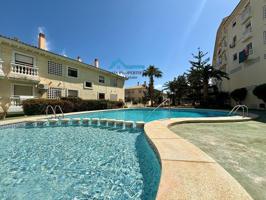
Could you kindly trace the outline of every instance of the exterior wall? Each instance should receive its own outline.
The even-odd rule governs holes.
[[[87,65],[83,63],[47,52],[44,51],[37,48],[27,46],[13,40],[3,39],[0,36],[0,97],[1,107],[5,110],[10,106],[13,94],[13,84],[19,84],[32,86],[33,88],[34,97],[41,98],[48,98],[48,90],[41,90],[37,87],[41,84],[47,85],[50,88],[60,88],[66,91],[69,89],[74,90],[78,90],[78,96],[83,99],[98,99],[98,93],[105,93],[105,99],[110,99],[112,94],[117,96],[117,100],[124,101],[124,78],[100,69]],[[11,65],[14,59],[14,52],[22,53],[31,56],[35,57],[35,64],[38,68],[38,76],[32,77],[34,76],[17,76],[12,74]],[[59,76],[48,74],[48,61],[51,61],[62,64],[63,68],[63,76]],[[67,76],[67,67],[78,69],[78,77],[76,78]],[[89,89],[84,88],[84,81],[89,81],[93,83],[93,87]],[[99,76],[105,76],[105,83],[99,83]],[[117,79],[117,86],[111,86],[111,79]],[[3,71],[2,75],[1,77],[1,71]]]
[[[144,87],[137,87],[135,88],[126,88],[125,91],[125,98],[127,99],[131,99],[131,101],[134,100],[136,101],[140,100],[145,96],[145,92],[147,92],[147,89]]]
[[[258,108],[263,102],[253,95],[253,89],[260,84],[266,83],[266,61],[265,57],[266,51],[266,44],[264,44],[263,33],[266,29],[266,19],[263,18],[263,7],[266,6],[266,1],[248,0],[241,0],[239,4],[230,16],[222,22],[218,30],[213,61],[213,65],[220,69],[225,71],[229,74],[230,80],[224,80],[220,85],[220,90],[231,92],[238,88],[246,87],[248,90],[248,95],[244,103],[250,107],[254,108]],[[242,63],[239,63],[239,53],[245,49],[249,43],[252,43],[252,54],[249,55],[247,60]],[[248,4],[250,7],[250,14],[246,14],[246,17],[241,17]],[[245,26],[249,23],[251,23],[252,31],[245,32]],[[237,36],[237,40],[234,48],[233,41],[234,36]],[[233,61],[233,55],[237,52],[237,60]],[[235,26],[232,25],[236,22]]]

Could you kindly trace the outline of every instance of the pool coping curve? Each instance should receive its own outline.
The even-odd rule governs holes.
[[[161,164],[161,176],[156,199],[159,200],[205,200],[209,199],[222,200],[252,200],[252,198],[242,186],[222,167],[212,158],[194,145],[170,130],[170,127],[175,125],[187,123],[214,123],[237,122],[249,121],[258,117],[258,115],[250,114],[249,117],[233,116],[224,117],[180,118],[175,118],[153,121],[145,124],[144,130],[148,139],[158,156]]]

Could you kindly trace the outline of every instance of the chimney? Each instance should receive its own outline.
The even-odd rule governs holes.
[[[139,82],[137,82],[137,86],[139,86]]]
[[[99,60],[96,58],[94,61],[94,66],[97,68],[99,68]]]
[[[45,34],[41,33],[39,33],[38,42],[38,46],[40,49],[47,50],[46,45],[46,41]]]
[[[82,62],[82,60],[80,56],[78,56],[77,59],[79,62]]]

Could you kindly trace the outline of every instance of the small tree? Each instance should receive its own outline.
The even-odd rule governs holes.
[[[253,90],[253,94],[259,98],[257,99],[260,99],[264,101],[266,104],[266,84],[263,84],[258,86]]]
[[[236,89],[232,92],[231,92],[230,96],[239,104],[243,103],[241,102],[244,101],[247,95],[247,89],[245,88],[239,88],[241,89]]]

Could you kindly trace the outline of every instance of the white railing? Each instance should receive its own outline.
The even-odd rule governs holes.
[[[228,115],[232,115],[236,114],[239,110],[240,109],[242,109],[242,116],[244,117],[248,117],[249,113],[249,109],[248,106],[244,105],[236,105],[229,113]]]
[[[11,106],[21,106],[22,105],[22,101],[21,101],[19,96],[13,96],[15,97],[10,97],[10,102]]]
[[[13,96],[11,97],[10,98],[10,102],[11,106],[22,106],[23,99],[24,100],[28,99],[32,99],[35,97],[33,96]]]
[[[29,66],[23,65],[12,63],[11,64],[11,69],[12,73],[27,75],[32,76],[38,76],[38,68],[36,67]]]

